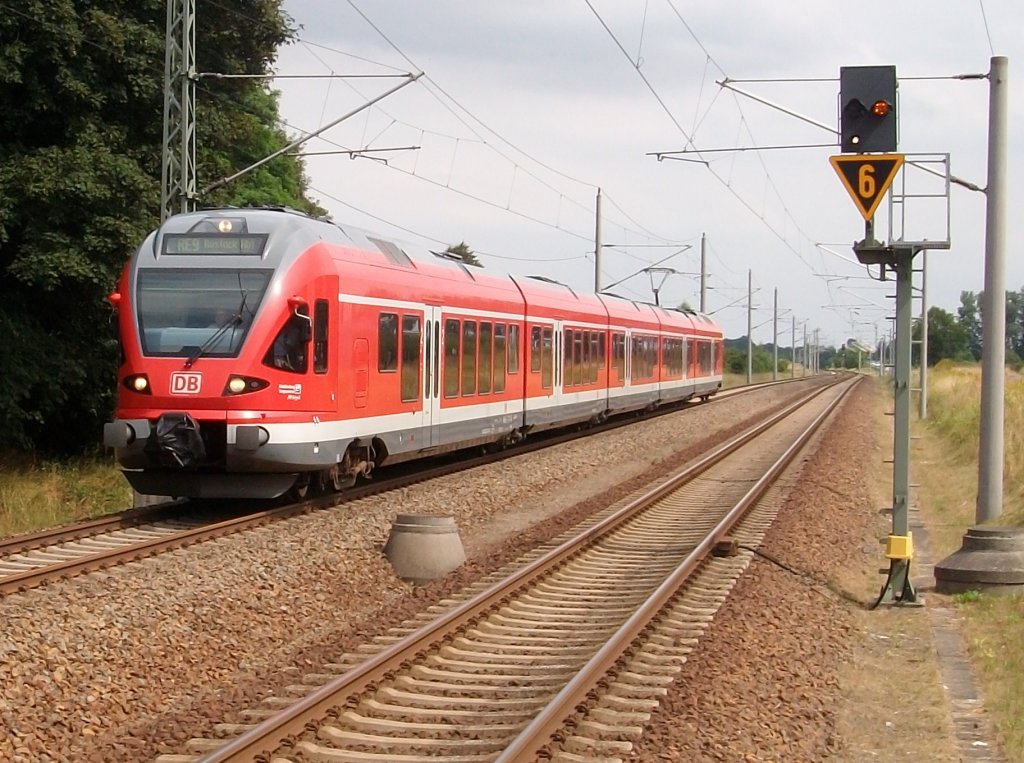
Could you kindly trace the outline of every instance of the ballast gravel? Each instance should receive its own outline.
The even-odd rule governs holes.
[[[751,417],[793,398],[800,383],[757,391],[446,478],[165,554],[151,559],[0,599],[0,738],[0,760],[18,763],[145,761],[162,752],[180,752],[188,737],[208,735],[211,724],[233,718],[268,692],[327,661],[539,542],[554,536],[606,504],[597,496],[671,458],[691,458]],[[745,694],[748,681],[727,684],[697,676],[681,699],[675,699],[637,760],[690,760],[682,750],[715,750],[717,734],[728,735],[730,706],[740,702],[744,715],[780,717],[767,709],[762,687]],[[381,552],[393,519],[399,512],[454,516],[470,561],[447,579],[419,589],[396,578]],[[802,662],[791,666],[799,675],[825,675],[818,664],[841,656],[842,628],[804,634],[798,627],[799,606],[764,615],[773,619],[741,634],[746,657],[759,644],[779,657],[799,650]],[[765,724],[765,739],[802,737],[829,712],[814,695],[831,687],[825,679],[792,684],[808,697],[789,714],[794,723]],[[774,589],[792,589],[772,568],[756,563],[748,577]],[[832,493],[809,484],[803,501],[820,506]],[[827,514],[837,538],[842,536],[843,513]],[[705,719],[708,708],[719,710],[722,722],[709,728]],[[694,744],[682,730],[691,722],[702,728]],[[725,626],[710,633],[715,643],[732,638]],[[778,755],[752,759],[814,759],[785,755],[783,742]],[[809,642],[835,643],[836,648],[806,649]],[[743,759],[710,753],[709,760]],[[842,455],[829,465],[836,470],[844,466]],[[791,691],[780,675],[778,692]],[[682,757],[662,757],[675,748]]]

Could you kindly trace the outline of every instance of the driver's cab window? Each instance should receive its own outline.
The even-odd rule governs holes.
[[[308,366],[308,350],[312,334],[312,330],[308,307],[304,305],[300,305],[277,334],[263,361],[265,365],[282,370],[297,373],[306,373]]]

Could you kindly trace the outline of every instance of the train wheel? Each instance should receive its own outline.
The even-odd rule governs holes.
[[[353,474],[343,474],[338,464],[323,473],[325,486],[330,490],[337,492],[355,485],[357,477]]]
[[[302,501],[310,497],[311,492],[311,481],[308,474],[304,474],[299,476],[295,483],[288,491],[288,495],[291,500]]]

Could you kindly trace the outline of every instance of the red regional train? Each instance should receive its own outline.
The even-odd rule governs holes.
[[[117,308],[122,349],[115,420],[104,427],[104,444],[113,448],[130,484],[142,494],[213,498],[301,495],[308,489],[340,490],[375,467],[477,445],[513,443],[538,430],[604,419],[609,415],[717,393],[722,384],[722,329],[706,316],[587,293],[547,280],[494,274],[452,258],[287,210],[231,208],[176,215],[148,236],[128,262],[110,302]]]

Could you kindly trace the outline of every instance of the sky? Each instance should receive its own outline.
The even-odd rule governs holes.
[[[1014,71],[1024,45],[1024,6],[1011,0],[866,0],[854,4],[803,0],[733,3],[672,0],[521,0],[499,3],[476,0],[283,0],[298,29],[298,40],[282,49],[275,68],[285,129],[297,138],[342,120],[302,146],[312,195],[336,220],[435,251],[465,241],[489,271],[552,277],[580,291],[593,291],[597,193],[601,188],[601,283],[611,293],[643,301],[698,307],[701,236],[706,236],[708,288],[706,308],[733,338],[747,334],[748,273],[753,287],[752,334],[757,343],[772,342],[776,290],[780,346],[818,330],[821,345],[839,345],[853,337],[869,345],[891,330],[895,285],[857,262],[850,245],[864,236],[864,220],[828,161],[837,147],[839,72],[841,66],[895,65],[898,78],[899,149],[911,163],[893,183],[905,193],[891,224],[887,199],[875,217],[876,238],[951,243],[927,254],[927,302],[955,313],[962,290],[983,290],[986,195],[954,184],[946,195],[946,153],[951,175],[983,188],[987,181],[989,80],[955,77],[989,72],[992,55],[1009,57],[1007,289],[1024,289],[1024,263],[1013,251],[1024,230],[1020,194],[1011,179],[1020,175],[1024,78]]]

